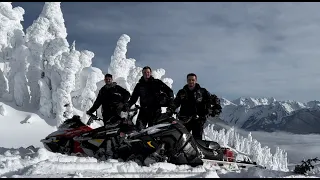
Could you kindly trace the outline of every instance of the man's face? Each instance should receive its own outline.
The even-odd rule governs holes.
[[[143,73],[143,77],[146,79],[150,78],[151,74],[151,73],[150,69],[145,69],[141,72]]]
[[[113,80],[111,77],[106,77],[104,80],[106,84],[111,84]]]
[[[197,82],[197,78],[194,76],[188,76],[187,81],[188,87],[191,88],[195,87],[195,86]]]

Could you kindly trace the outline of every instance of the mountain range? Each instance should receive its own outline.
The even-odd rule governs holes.
[[[289,100],[283,101],[279,101],[274,98],[259,98],[245,97],[241,97],[235,100],[231,101],[224,98],[220,98],[222,108],[222,113],[220,114],[220,118],[229,124],[246,130],[253,131],[268,131],[266,132],[284,131],[293,133],[298,134],[303,134],[320,133],[320,101],[311,101],[306,103],[302,103],[297,101]]]

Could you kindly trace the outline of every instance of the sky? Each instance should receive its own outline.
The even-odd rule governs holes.
[[[82,50],[86,49],[96,53],[92,64],[106,72],[117,41],[122,34],[130,35],[131,41],[128,45],[127,57],[136,59],[136,65],[142,67],[148,65],[154,69],[163,68],[167,71],[165,76],[174,79],[173,88],[175,93],[186,84],[186,75],[191,72],[198,74],[199,84],[218,96],[231,100],[241,97],[273,97],[279,100],[296,100],[304,102],[319,99],[320,87],[320,23],[320,2],[307,3],[303,2],[272,2],[262,3],[252,2],[248,3],[242,2],[148,2],[62,2],[61,6],[68,34],[69,44],[76,39],[76,50]],[[26,10],[23,24],[26,29],[39,15],[45,2],[13,2],[13,6],[20,6]]]

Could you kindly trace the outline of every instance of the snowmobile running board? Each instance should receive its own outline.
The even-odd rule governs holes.
[[[203,162],[214,163],[220,166],[229,165],[236,165],[240,168],[244,168],[255,167],[263,169],[265,169],[267,168],[260,165],[252,164],[249,163],[235,162],[222,161],[218,160],[203,159],[202,158]]]

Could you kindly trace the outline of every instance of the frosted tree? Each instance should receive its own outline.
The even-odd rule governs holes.
[[[128,35],[124,34],[119,38],[118,42],[117,40],[117,45],[114,51],[114,54],[112,55],[110,65],[108,69],[108,73],[112,74],[113,76],[114,81],[118,83],[121,86],[125,88],[129,91],[132,92],[137,82],[138,82],[142,75],[142,69],[141,67],[137,67],[135,66],[135,62],[136,60],[132,58],[127,59],[126,55],[127,51],[127,45],[130,41],[130,37]],[[172,87],[173,80],[169,78],[165,78],[161,79],[164,75],[165,74],[165,70],[161,68],[162,69],[153,70],[153,75],[154,77],[162,80],[170,87]]]
[[[8,87],[3,87],[9,89],[6,100],[12,100],[12,97],[18,106],[22,106],[29,103],[29,94],[27,86],[26,71],[27,66],[26,59],[28,55],[28,50],[26,46],[24,46],[24,35],[23,28],[21,24],[23,20],[24,9],[20,7],[12,7],[11,3],[7,2],[0,2],[0,56],[2,61],[7,61],[2,76],[7,76],[6,78],[8,81]],[[4,83],[3,86],[7,86]],[[4,77],[2,77],[3,82]]]
[[[283,150],[278,147],[276,148],[276,152],[272,155],[270,148],[266,146],[262,147],[260,143],[256,140],[252,138],[251,133],[249,133],[247,138],[243,137],[236,133],[233,127],[228,130],[222,129],[218,131],[214,129],[214,124],[209,124],[204,130],[204,134],[205,138],[211,141],[215,141],[225,147],[230,147],[235,149],[237,151],[242,153],[239,153],[239,158],[243,157],[242,154],[246,154],[251,160],[257,162],[257,164],[264,166],[268,169],[273,170],[288,171],[288,164],[287,153]]]
[[[85,112],[91,108],[96,98],[95,90],[96,92],[97,90],[97,81],[98,83],[100,79],[103,78],[103,75],[100,69],[92,67],[86,67],[88,68],[84,68],[82,72],[82,77],[81,81],[86,83],[81,95],[81,110],[84,110],[83,119],[87,119],[87,116]],[[102,74],[102,78],[101,76]]]
[[[72,91],[75,87],[75,75],[78,70],[81,66],[79,61],[80,53],[80,52],[75,50],[71,50],[68,54],[68,52],[62,53],[61,64],[61,69],[59,73],[61,77],[60,85],[57,89],[57,91],[53,91],[53,101],[56,106],[56,118],[58,125],[62,123],[63,122],[65,118],[70,118],[73,114],[73,106],[71,97],[71,93]]]
[[[67,34],[63,16],[60,5],[60,2],[46,2],[41,13],[37,20],[35,20],[31,26],[27,28],[26,33],[26,38],[27,45],[30,50],[31,54],[28,59],[29,65],[27,76],[28,77],[31,94],[31,101],[32,105],[37,107],[39,103],[40,99],[40,91],[38,82],[41,77],[43,66],[42,53],[43,55],[43,45],[45,41],[57,38],[66,38]]]
[[[51,118],[53,113],[52,95],[52,92],[50,88],[50,84],[48,80],[50,79],[40,79],[38,83],[39,83],[40,91],[40,107],[39,112],[46,117]]]
[[[131,69],[129,73],[130,74],[127,79],[127,81],[130,86],[130,88],[131,92],[132,92],[137,82],[138,82],[142,75],[142,68],[140,67],[136,67],[132,69]]]
[[[157,79],[160,79],[167,85],[171,88],[172,88],[173,80],[170,78],[163,78],[163,77],[165,74],[165,70],[162,68],[158,69],[152,71],[152,76]]]
[[[5,76],[4,75],[2,70],[0,68],[0,98],[4,96],[2,95],[9,93],[8,82]]]
[[[49,116],[52,111],[59,126],[66,118],[70,118],[73,114],[73,105],[71,99],[71,91],[73,91],[75,87],[75,75],[80,67],[79,56],[80,58],[80,52],[75,50],[74,48],[69,49],[69,44],[65,38],[56,38],[52,40],[47,40],[44,45],[43,62],[44,62],[43,69],[43,74],[42,79],[38,84],[44,89],[41,89],[42,97],[40,103],[48,106],[40,107],[40,111],[44,115]],[[50,94],[50,90],[52,94],[52,99],[49,94]]]
[[[13,89],[13,95],[16,105],[20,106],[24,106],[29,104],[30,98],[28,87],[27,78],[26,79],[27,67],[27,56],[28,58],[30,52],[28,48],[22,44],[15,48],[13,52],[12,61],[15,62],[12,66],[15,67],[15,72],[12,67],[10,72],[10,75],[11,73],[13,78],[14,84],[13,82],[13,87],[8,89]]]
[[[42,74],[41,78],[38,83],[40,88],[40,106],[39,110],[41,114],[47,117],[51,117],[53,112],[55,111],[52,100],[52,92],[57,91],[57,89],[60,85],[61,79],[60,73],[63,69],[61,62],[63,52],[64,53],[69,53],[69,45],[66,39],[60,38],[55,38],[57,39],[48,40],[44,42],[43,49],[42,59],[43,63]]]
[[[127,49],[127,45],[130,41],[130,37],[128,35],[124,34],[119,38],[119,39],[113,55],[111,56],[111,60],[110,65],[108,69],[108,73],[112,74],[115,82],[128,90],[130,90],[130,86],[127,82],[127,79],[129,75],[130,70],[134,68],[135,66],[135,59],[127,59],[126,57]]]
[[[81,88],[79,87],[84,87],[81,85],[82,81],[80,79],[81,73],[83,69],[83,68],[90,67],[92,63],[92,59],[94,58],[94,53],[90,51],[86,50],[82,51],[81,50],[80,59],[79,57],[80,67],[77,73],[76,74],[76,85],[75,89],[77,90]]]
[[[0,51],[3,51],[3,49],[9,46],[16,33],[15,30],[22,30],[23,28],[21,24],[21,21],[23,21],[23,16],[25,12],[23,8],[19,7],[17,7],[13,8],[11,2],[0,2]],[[5,60],[6,55],[2,53],[2,59]]]
[[[71,94],[73,103],[76,108],[80,108],[81,110],[81,100],[82,102],[81,96],[83,89],[86,85],[86,80],[87,80],[85,76],[85,80],[82,80],[82,70],[87,67],[90,67],[92,63],[92,58],[94,57],[94,53],[90,51],[86,50],[82,51],[81,51],[79,60],[80,64],[80,67],[76,73],[75,88],[73,92]],[[75,49],[75,43],[74,41],[73,46]],[[101,70],[100,69],[100,74],[102,74]],[[103,78],[98,78],[101,80],[104,78],[102,77]],[[101,76],[102,75],[98,76],[101,77]]]

